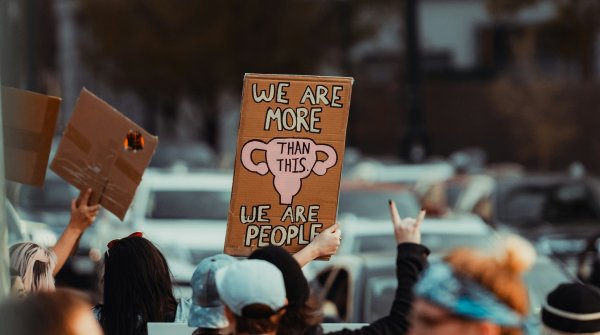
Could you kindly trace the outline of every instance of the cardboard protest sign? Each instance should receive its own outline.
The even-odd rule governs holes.
[[[58,175],[79,189],[93,188],[93,192],[90,199],[91,204],[100,204],[122,220],[131,203],[144,172],[156,150],[158,143],[158,138],[150,134],[135,123],[127,118],[111,106],[85,89],[83,89],[78,99],[73,113],[67,125],[55,156],[51,164],[51,169]]]
[[[51,146],[61,102],[60,98],[7,87],[1,87],[4,142],[5,179],[41,187],[44,183]]]
[[[292,253],[305,247],[320,232],[335,223],[336,219],[347,123],[353,78],[330,77],[246,74],[244,83],[232,193],[224,252],[231,255],[246,256],[256,249],[270,245],[282,246]]]

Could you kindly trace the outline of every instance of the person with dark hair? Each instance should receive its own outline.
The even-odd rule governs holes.
[[[54,247],[50,249],[31,242],[18,243],[10,247],[9,251],[10,257],[10,267],[15,274],[15,283],[21,283],[25,292],[33,292],[42,290],[47,291],[55,290],[54,277],[60,270],[77,245],[79,239],[86,229],[93,223],[100,208],[99,205],[88,206],[88,201],[93,190],[89,189],[80,193],[79,200],[73,199],[71,205],[71,218],[66,228]]]
[[[286,293],[283,276],[280,270],[272,264],[262,260],[253,259],[235,262],[224,268],[218,270],[215,276],[216,286],[221,299],[225,304],[225,312],[237,335],[256,334],[273,335],[277,333],[281,318],[285,311],[286,303]]]
[[[322,319],[318,304],[310,304],[309,299],[310,291],[308,283],[297,260],[284,249],[280,247],[270,246],[269,247],[258,249],[251,254],[247,259],[257,259],[266,261],[276,266],[283,274],[288,305],[284,314],[281,320],[281,330],[278,334],[304,334],[319,333],[320,324]]]
[[[92,314],[89,299],[79,292],[65,289],[57,289],[56,291],[50,292],[41,291],[21,299],[10,300],[0,305],[0,335],[101,335],[102,331]]]
[[[171,274],[166,259],[156,246],[143,237],[142,233],[136,232],[127,237],[109,242],[104,258],[103,297],[103,304],[95,306],[94,310],[99,321],[107,335],[130,335],[147,334],[147,322],[187,322],[191,301],[183,299],[179,302],[174,298]]]
[[[397,272],[398,286],[393,304],[389,315],[369,325],[357,330],[344,329],[330,334],[358,335],[405,334],[409,326],[408,317],[412,302],[412,290],[425,266],[429,250],[420,244],[420,227],[426,212],[421,212],[418,218],[400,218],[394,203],[390,200],[390,208],[397,244]],[[297,262],[283,249],[276,247],[268,247],[254,252],[249,258],[263,259],[275,265],[283,274],[287,297],[289,303],[279,325],[278,334],[303,334],[310,335],[324,333],[320,325],[321,317],[315,308],[308,303],[308,284]]]

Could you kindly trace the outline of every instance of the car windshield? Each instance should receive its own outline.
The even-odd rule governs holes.
[[[429,248],[432,252],[441,253],[448,251],[457,247],[463,247],[484,248],[492,243],[492,238],[488,235],[460,234],[450,234],[432,233],[422,232],[421,243]],[[357,237],[356,243],[353,252],[356,253],[369,253],[395,250],[397,244],[391,230],[389,235],[377,235],[361,236]]]
[[[169,219],[192,220],[226,220],[227,216],[230,198],[230,191],[181,190],[173,191],[170,190],[166,191],[155,191],[150,194],[150,203],[145,217],[152,219]]]
[[[501,220],[506,223],[518,225],[521,224],[549,222],[552,223],[575,222],[595,221],[599,219],[597,211],[595,207],[593,195],[583,183],[568,183],[570,184],[552,185],[534,185],[514,187],[505,190],[501,194],[498,205],[498,213]]]
[[[404,216],[417,217],[420,207],[418,201],[412,193],[406,191],[374,190],[348,190],[341,192],[338,211],[341,217],[344,214],[351,214],[363,218],[367,218],[377,220],[389,220],[389,215],[388,202],[390,199],[395,201],[399,213]]]
[[[31,186],[23,185],[19,192],[19,199],[18,204],[20,208],[26,211],[35,212],[69,211],[70,209],[71,200],[77,197],[79,192],[75,187],[60,179],[46,179],[44,186],[40,188]]]

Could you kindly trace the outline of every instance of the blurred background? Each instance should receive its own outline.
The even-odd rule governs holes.
[[[173,273],[184,293],[196,263],[205,256],[221,251],[231,185],[243,73],[274,73],[352,76],[354,81],[339,213],[346,234],[338,256],[330,263],[320,262],[306,270],[324,299],[336,305],[331,320],[366,322],[386,314],[395,284],[393,256],[381,256],[395,250],[387,215],[387,199],[395,199],[402,214],[415,215],[421,206],[430,211],[423,242],[439,255],[453,246],[485,245],[501,231],[515,232],[531,240],[542,255],[531,274],[532,301],[537,302],[562,279],[593,277],[600,231],[600,184],[594,176],[600,172],[600,112],[600,2],[596,0],[269,0],[170,1],[150,0],[0,0],[1,84],[63,97],[57,132],[57,143],[83,86],[153,133],[162,141],[123,224],[106,212],[83,237],[78,254],[62,274],[62,283],[96,292],[101,255],[108,240],[141,229],[167,253]],[[68,221],[69,200],[78,192],[49,171],[44,189],[8,185],[8,197],[27,232],[12,240],[37,238],[51,245]],[[193,205],[174,207],[191,199]]]

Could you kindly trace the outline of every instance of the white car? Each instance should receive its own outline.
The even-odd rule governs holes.
[[[149,170],[145,174],[136,194],[131,210],[126,220],[131,223],[131,229],[143,232],[145,237],[157,245],[165,255],[176,281],[180,283],[188,283],[196,266],[204,258],[223,251],[233,176],[232,171],[221,172],[217,171],[199,172],[164,172]]]
[[[494,234],[494,230],[475,215],[461,215],[461,216],[438,218],[426,218],[421,226],[422,244],[426,245],[432,252],[443,253],[457,247],[483,247],[489,240],[489,236]],[[395,252],[396,244],[391,219],[385,220],[374,220],[356,218],[342,222],[342,242],[338,250],[337,255],[356,255],[365,253],[384,252]]]

